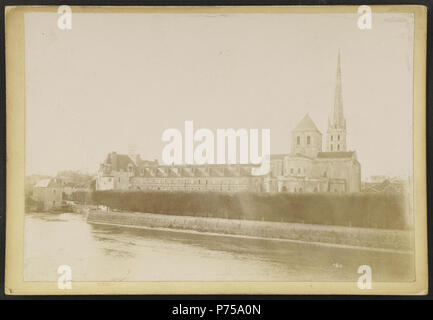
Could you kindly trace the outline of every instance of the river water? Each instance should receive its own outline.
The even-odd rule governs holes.
[[[32,213],[25,216],[24,281],[57,281],[57,270],[60,265],[67,265],[71,267],[73,281],[356,281],[360,275],[357,272],[359,265],[369,265],[372,269],[373,281],[412,281],[414,277],[414,256],[410,253],[398,253],[331,247],[267,240],[236,238],[223,236],[140,229],[92,224],[87,223],[84,215],[69,213],[58,214],[40,213]]]

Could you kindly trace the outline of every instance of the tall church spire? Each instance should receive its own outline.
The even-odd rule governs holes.
[[[337,69],[336,80],[334,101],[333,124],[333,126],[341,128],[345,127],[346,123],[345,122],[343,111],[342,85],[341,74],[341,73],[340,50],[338,53]]]
[[[334,104],[332,120],[329,121],[328,126],[327,135],[326,150],[329,152],[335,152],[346,151],[346,121],[344,117],[343,110],[342,86],[341,67],[341,62],[340,53],[339,51],[337,62],[337,70],[335,88]]]

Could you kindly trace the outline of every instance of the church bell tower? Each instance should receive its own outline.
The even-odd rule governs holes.
[[[336,83],[334,100],[334,104],[333,115],[332,119],[328,119],[328,126],[326,144],[326,152],[342,152],[347,151],[346,140],[346,121],[344,117],[343,110],[342,87],[341,73],[340,56],[339,52],[338,57],[337,66]]]

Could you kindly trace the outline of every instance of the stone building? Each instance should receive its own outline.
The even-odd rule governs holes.
[[[157,161],[150,161],[142,160],[139,155],[135,155],[117,154],[116,152],[112,152],[106,157],[105,161],[101,164],[96,181],[96,190],[127,190],[131,189],[132,181],[131,181],[133,177],[140,176],[140,173],[146,170],[145,168],[155,168],[159,165]]]
[[[98,175],[96,185],[96,190],[155,190],[178,191],[213,191],[234,192],[241,191],[264,192],[361,192],[361,169],[355,151],[348,151],[346,141],[346,119],[344,118],[343,107],[340,56],[338,56],[335,98],[332,118],[328,122],[328,128],[326,133],[325,150],[323,150],[322,134],[308,114],[301,120],[291,133],[291,142],[290,153],[270,156],[270,173],[263,176],[253,176],[252,171],[255,165],[236,164],[222,165],[218,164],[200,165],[161,165],[156,161],[145,161],[136,155],[125,155],[112,152],[101,165]]]
[[[322,148],[322,134],[308,114],[301,120],[291,133],[291,149],[289,154],[271,155],[271,172],[269,176],[264,178],[264,189],[269,192],[361,192],[361,169],[360,164],[357,160],[356,151],[347,151],[346,136],[346,121],[343,110],[342,87],[340,59],[340,55],[338,55],[335,95],[332,119],[329,119],[324,152]]]
[[[59,179],[53,178],[47,178],[40,181],[34,185],[33,192],[33,198],[37,203],[38,209],[45,210],[51,209],[56,207],[60,207],[62,204],[62,183]]]
[[[161,165],[156,161],[145,161],[141,160],[140,156],[119,154],[113,152],[109,154],[99,170],[96,185],[96,190],[144,190],[167,191],[221,191],[225,192],[248,191],[260,191],[262,186],[261,178],[252,175],[251,171],[256,165],[233,164],[227,165]]]

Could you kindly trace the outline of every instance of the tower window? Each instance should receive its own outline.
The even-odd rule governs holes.
[[[307,136],[307,144],[310,144],[311,140],[310,136]]]
[[[300,142],[300,136],[297,136],[297,143],[299,146]]]
[[[333,145],[331,143],[331,151],[333,151]]]
[[[340,135],[338,135],[338,140],[340,140]]]
[[[337,148],[338,152],[340,149],[340,145],[338,143]]]
[[[331,141],[333,141],[333,135],[331,135]]]
[[[290,170],[291,175],[292,174],[294,173],[294,169],[292,167]]]

